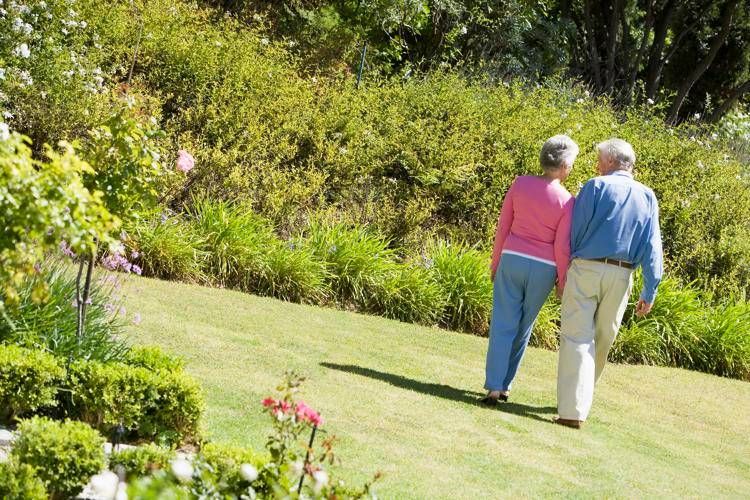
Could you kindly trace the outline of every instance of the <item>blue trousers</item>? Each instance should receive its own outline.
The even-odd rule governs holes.
[[[556,274],[555,266],[518,255],[503,253],[494,281],[493,307],[490,326],[489,345],[487,354],[485,390],[494,391],[504,391],[509,390],[528,344],[534,323],[544,303],[555,284]]]

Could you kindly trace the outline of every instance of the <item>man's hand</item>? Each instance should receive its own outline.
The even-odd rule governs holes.
[[[646,302],[642,299],[639,299],[637,303],[635,308],[635,312],[638,317],[643,317],[647,315],[651,310],[654,304]]]

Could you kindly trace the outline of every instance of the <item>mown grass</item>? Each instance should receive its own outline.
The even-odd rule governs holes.
[[[377,489],[382,498],[479,498],[512,496],[653,497],[742,497],[750,490],[750,383],[677,369],[642,366],[611,365],[604,374],[590,420],[583,431],[568,430],[549,423],[555,412],[556,353],[530,348],[519,373],[511,402],[494,411],[473,404],[482,387],[486,339],[346,312],[299,305],[227,291],[136,278],[127,286],[129,309],[141,311],[144,322],[128,330],[134,343],[154,343],[186,358],[187,370],[200,380],[207,397],[206,429],[210,439],[261,448],[269,430],[267,417],[261,413],[259,401],[274,389],[286,369],[295,369],[310,378],[302,390],[305,400],[324,414],[326,432],[337,435],[342,476],[358,481],[379,470],[386,474]]]

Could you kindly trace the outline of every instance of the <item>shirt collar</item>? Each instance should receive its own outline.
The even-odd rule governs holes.
[[[633,173],[626,170],[616,170],[606,175],[621,176],[625,176],[631,178],[633,178]]]

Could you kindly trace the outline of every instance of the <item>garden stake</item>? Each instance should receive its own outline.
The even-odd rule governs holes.
[[[361,59],[359,68],[357,76],[356,87],[357,88],[359,88],[360,83],[366,56],[367,48],[367,42],[365,42],[363,47]]]
[[[318,425],[314,425],[309,442],[308,447],[305,458],[303,468],[303,472],[300,479],[298,487],[298,494],[301,493],[301,490],[305,476],[306,471],[305,470],[308,464],[310,455],[310,450],[312,449],[313,443],[316,434],[317,426]]]

